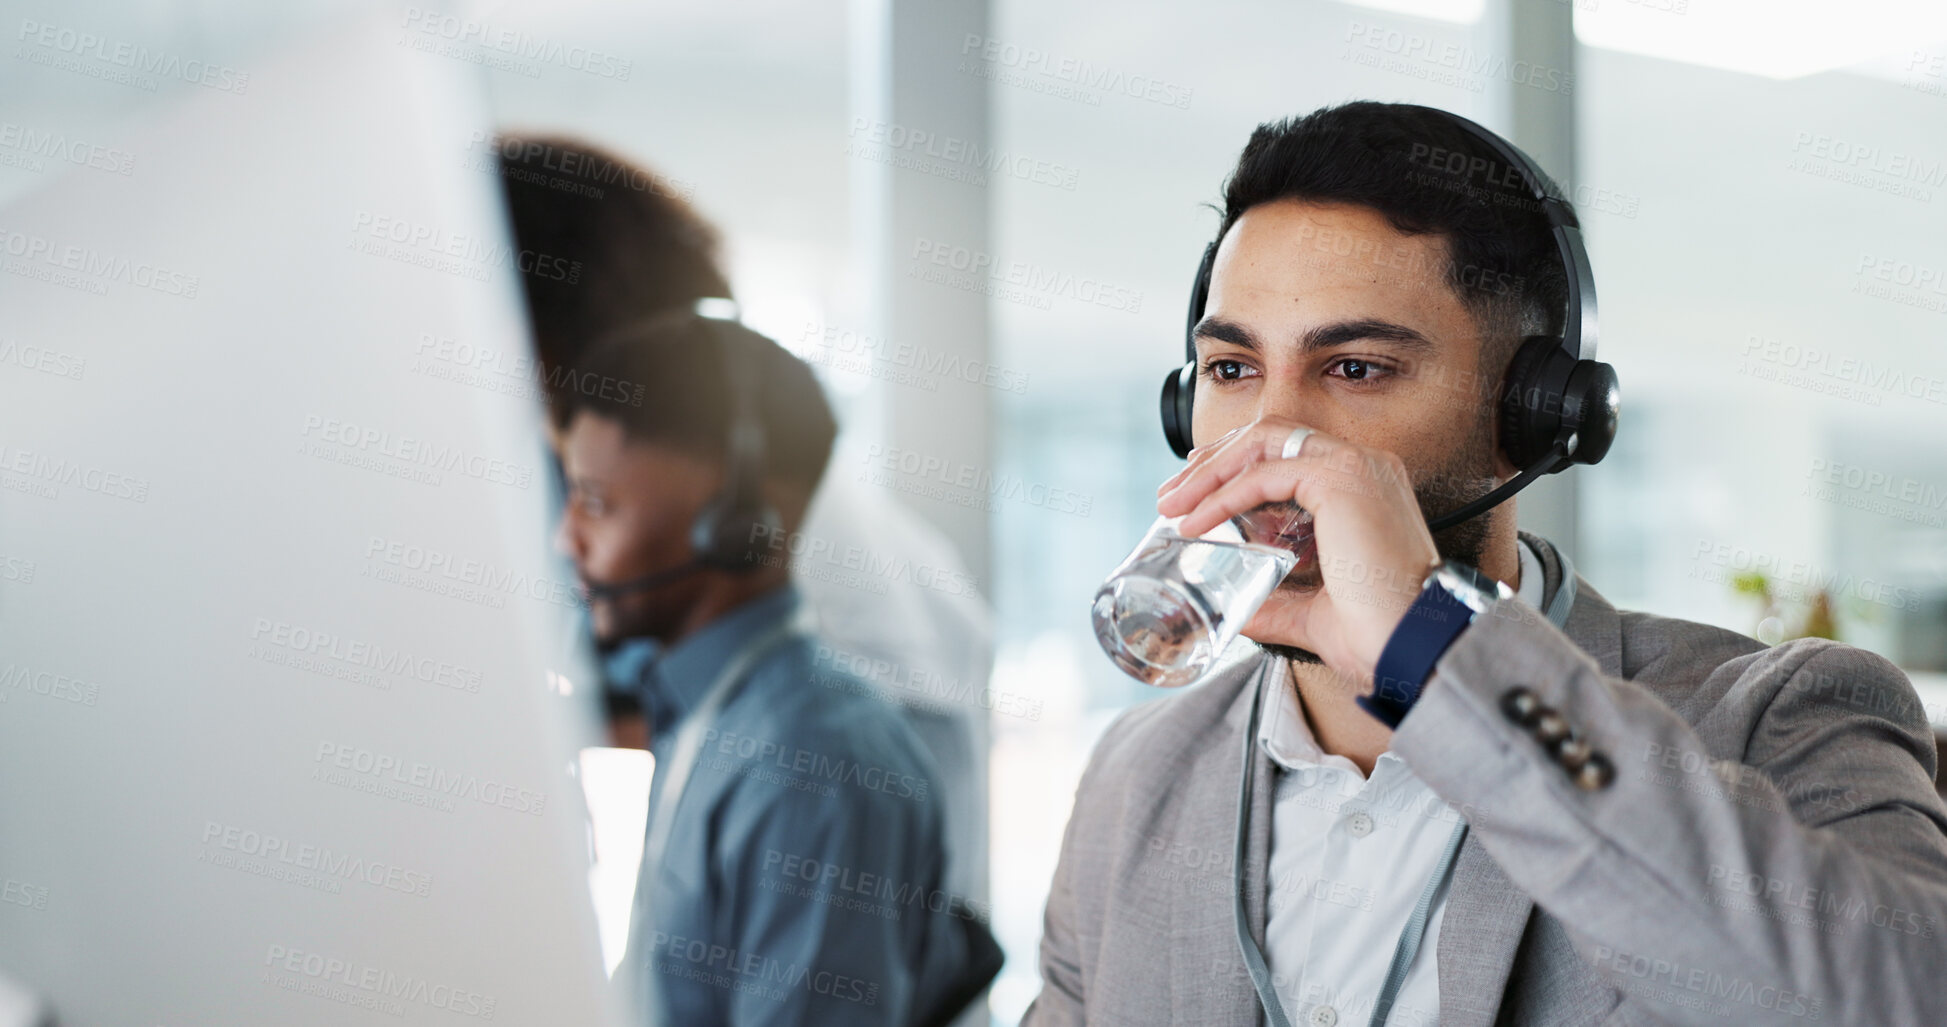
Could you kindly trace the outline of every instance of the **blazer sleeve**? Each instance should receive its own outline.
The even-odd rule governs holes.
[[[1672,1023],[1947,1023],[1947,816],[1932,783],[1936,754],[1930,727],[1910,683],[1891,663],[1872,653],[1822,640],[1799,640],[1708,669],[1699,693],[1722,696],[1698,724],[1716,739],[1744,737],[1735,758],[1714,759],[1697,729],[1643,686],[1609,676],[1538,612],[1515,600],[1500,600],[1455,641],[1393,739],[1393,747],[1441,797],[1467,809],[1475,837],[1515,884],[1566,927],[1583,957],[1616,986]],[[1611,762],[1615,774],[1605,787],[1581,788],[1556,755],[1506,709],[1506,694],[1517,685],[1527,687]]]
[[[1100,879],[1098,856],[1079,847],[1077,841],[1090,833],[1086,823],[1099,811],[1090,798],[1099,769],[1137,706],[1119,712],[1095,747],[1077,785],[1073,806],[1064,832],[1059,859],[1047,901],[1038,964],[1042,987],[1024,1015],[1021,1027],[1065,1027],[1086,1023],[1086,1006],[1084,937],[1100,937],[1100,924],[1089,927],[1081,889],[1086,879]]]

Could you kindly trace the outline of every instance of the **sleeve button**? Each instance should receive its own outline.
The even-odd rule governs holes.
[[[1504,714],[1512,721],[1525,727],[1533,724],[1535,718],[1543,708],[1538,698],[1533,691],[1524,686],[1516,686],[1507,690],[1502,696],[1501,705]]]
[[[1580,788],[1587,791],[1596,791],[1608,787],[1614,777],[1614,769],[1607,757],[1600,753],[1592,753],[1586,762],[1573,773],[1573,781]]]
[[[1584,739],[1570,736],[1554,746],[1554,755],[1564,768],[1573,773],[1581,769],[1594,754],[1593,746]]]
[[[1571,736],[1571,728],[1566,718],[1556,710],[1544,708],[1532,725],[1532,731],[1536,739],[1546,748],[1551,750]]]

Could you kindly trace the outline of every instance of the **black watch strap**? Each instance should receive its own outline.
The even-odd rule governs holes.
[[[1450,560],[1432,573],[1388,640],[1375,667],[1375,687],[1371,694],[1355,700],[1363,709],[1392,728],[1397,728],[1419,697],[1439,658],[1487,604],[1508,590],[1475,569]],[[1479,608],[1465,601],[1451,589],[1443,578],[1458,578],[1460,587],[1472,587]]]

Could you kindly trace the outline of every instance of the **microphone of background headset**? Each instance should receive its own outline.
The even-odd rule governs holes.
[[[765,434],[752,389],[756,388],[754,355],[768,341],[738,321],[735,302],[724,298],[698,299],[692,310],[653,318],[624,329],[625,334],[666,332],[692,321],[701,328],[720,355],[733,410],[725,446],[725,479],[722,487],[703,505],[689,526],[691,559],[676,566],[619,582],[585,582],[587,598],[610,600],[665,585],[706,569],[748,574],[763,566],[764,547],[781,532],[781,517],[762,492],[767,463]]]
[[[1419,107],[1445,119],[1485,144],[1519,173],[1547,220],[1566,273],[1567,303],[1562,336],[1525,336],[1503,375],[1497,392],[1500,452],[1521,472],[1484,496],[1429,522],[1429,529],[1436,533],[1493,508],[1544,474],[1559,472],[1574,464],[1596,464],[1608,451],[1616,433],[1620,402],[1618,378],[1612,366],[1596,360],[1597,302],[1592,272],[1573,207],[1545,187],[1540,167],[1517,147],[1469,119],[1433,108]],[[1218,239],[1205,248],[1190,295],[1184,340],[1186,364],[1167,375],[1161,394],[1161,415],[1166,438],[1176,456],[1185,457],[1193,446],[1192,417],[1197,369],[1195,331],[1204,314]]]

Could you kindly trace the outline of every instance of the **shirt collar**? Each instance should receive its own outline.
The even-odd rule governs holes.
[[[1321,750],[1308,726],[1287,669],[1289,662],[1281,661],[1259,732],[1259,745],[1273,762],[1289,771],[1312,767],[1344,768],[1359,778],[1365,776],[1350,759],[1342,755],[1326,754]],[[1393,756],[1389,751],[1381,754],[1381,760]]]
[[[658,734],[681,719],[701,702],[704,694],[730,659],[769,628],[797,614],[803,599],[795,584],[787,582],[747,600],[671,646],[658,648],[625,642],[607,663],[612,675],[624,684],[634,681],[653,730]]]
[[[1289,770],[1317,767],[1349,769],[1355,776],[1364,776],[1350,758],[1322,752],[1307,724],[1288,673],[1279,674],[1260,725],[1258,740],[1261,748],[1274,763]],[[1515,595],[1521,601],[1539,610],[1544,586],[1544,571],[1538,558],[1524,540],[1517,544],[1521,570],[1521,585]],[[1380,761],[1400,759],[1388,749],[1379,756]]]
[[[1541,610],[1544,596],[1545,582],[1545,571],[1538,557],[1526,541],[1522,539],[1517,546],[1519,558],[1520,574],[1520,586],[1516,593],[1517,598],[1534,608]]]

